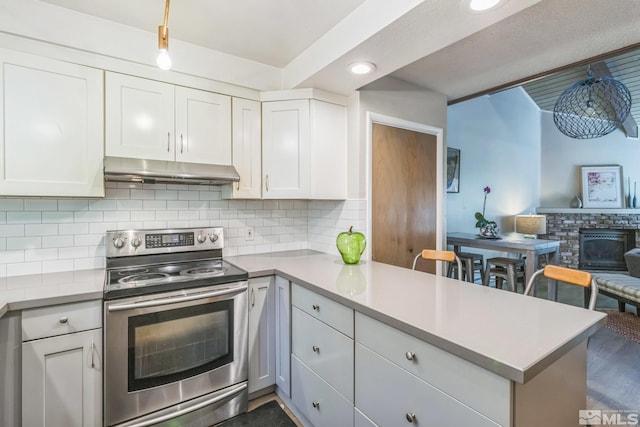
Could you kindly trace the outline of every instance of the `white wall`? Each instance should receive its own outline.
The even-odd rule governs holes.
[[[570,138],[562,134],[554,125],[552,112],[542,112],[541,117],[541,207],[563,207],[568,208],[573,197],[580,192],[580,166],[591,165],[621,165],[623,169],[624,195],[628,190],[627,178],[631,179],[632,193],[634,182],[640,182],[640,140],[627,138],[622,130],[617,130],[601,138],[581,140]]]
[[[447,231],[476,232],[474,213],[482,210],[484,187],[489,186],[491,191],[487,198],[485,217],[499,223],[502,235],[514,230],[513,215],[534,212],[539,203],[540,191],[540,118],[539,109],[521,88],[515,88],[497,94],[484,96],[450,106],[448,110],[447,127],[447,146],[461,150],[460,192],[447,194]]]

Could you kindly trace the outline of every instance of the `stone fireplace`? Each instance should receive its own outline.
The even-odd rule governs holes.
[[[546,215],[547,219],[547,234],[541,238],[560,241],[560,254],[559,261],[560,265],[576,269],[580,268],[596,270],[592,267],[581,267],[580,262],[580,244],[581,230],[584,234],[587,230],[609,230],[622,231],[629,234],[626,244],[629,249],[633,247],[640,247],[640,210],[619,209],[619,213],[612,209],[608,209],[601,213],[594,209],[568,209],[538,208],[538,213]],[[614,252],[616,257],[626,249],[618,244],[609,242],[606,245],[610,251]],[[611,268],[602,267],[597,269],[620,270],[626,270],[626,266],[622,266],[619,262]],[[600,257],[599,252],[591,254],[596,258]]]

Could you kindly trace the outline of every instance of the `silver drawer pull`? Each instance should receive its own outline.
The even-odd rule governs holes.
[[[68,317],[64,316],[59,319],[59,323],[64,324],[68,323]]]
[[[406,413],[405,415],[407,420],[409,423],[413,423],[416,422],[416,415],[413,413]]]
[[[318,346],[314,345],[313,344],[312,348],[314,352],[319,353],[320,349]]]
[[[319,305],[315,304],[312,305],[313,310],[318,311],[319,311],[319,307],[320,309]]]
[[[317,409],[319,409],[320,405],[320,403],[316,401],[314,401],[313,403],[312,401],[312,406]]]
[[[416,360],[416,354],[413,352],[409,352],[409,351],[405,353],[405,356],[407,360],[412,361]]]

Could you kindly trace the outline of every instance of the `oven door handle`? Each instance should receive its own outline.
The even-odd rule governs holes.
[[[133,424],[127,424],[127,427],[145,427],[155,425],[168,420],[179,417],[202,408],[213,404],[239,393],[248,387],[246,383],[243,383],[236,386],[234,386],[229,390],[224,393],[207,400],[179,410],[160,416]]]
[[[172,304],[190,301],[206,298],[216,297],[226,295],[236,294],[244,291],[248,289],[248,285],[247,282],[241,282],[241,284],[239,285],[221,290],[193,294],[152,300],[148,300],[131,303],[108,305],[108,311],[111,312],[158,306],[163,305]]]

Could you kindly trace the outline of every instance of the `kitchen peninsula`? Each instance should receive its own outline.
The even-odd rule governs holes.
[[[460,420],[470,421],[475,425],[531,426],[535,425],[562,426],[578,424],[578,409],[586,409],[586,339],[604,324],[606,315],[583,309],[365,260],[357,265],[345,265],[338,256],[309,251],[296,251],[230,257],[226,260],[248,271],[250,279],[274,275],[291,284],[293,341],[296,341],[296,320],[307,319],[306,309],[333,328],[351,345],[353,376],[345,394],[352,393],[347,407],[357,426],[393,425],[422,419],[449,422],[441,425],[463,425]],[[39,297],[36,292],[16,290],[12,284],[33,281],[46,288],[48,274],[0,279],[0,315],[11,317],[12,311],[66,302],[96,299],[101,271],[94,269],[92,274],[71,273],[71,279]],[[300,362],[292,342],[292,394],[296,395],[296,378],[309,378],[304,364]],[[338,308],[349,316],[337,326],[322,315],[333,315]],[[316,412],[329,411],[329,403],[313,401],[308,404]],[[321,345],[316,354],[324,356],[326,348]]]

